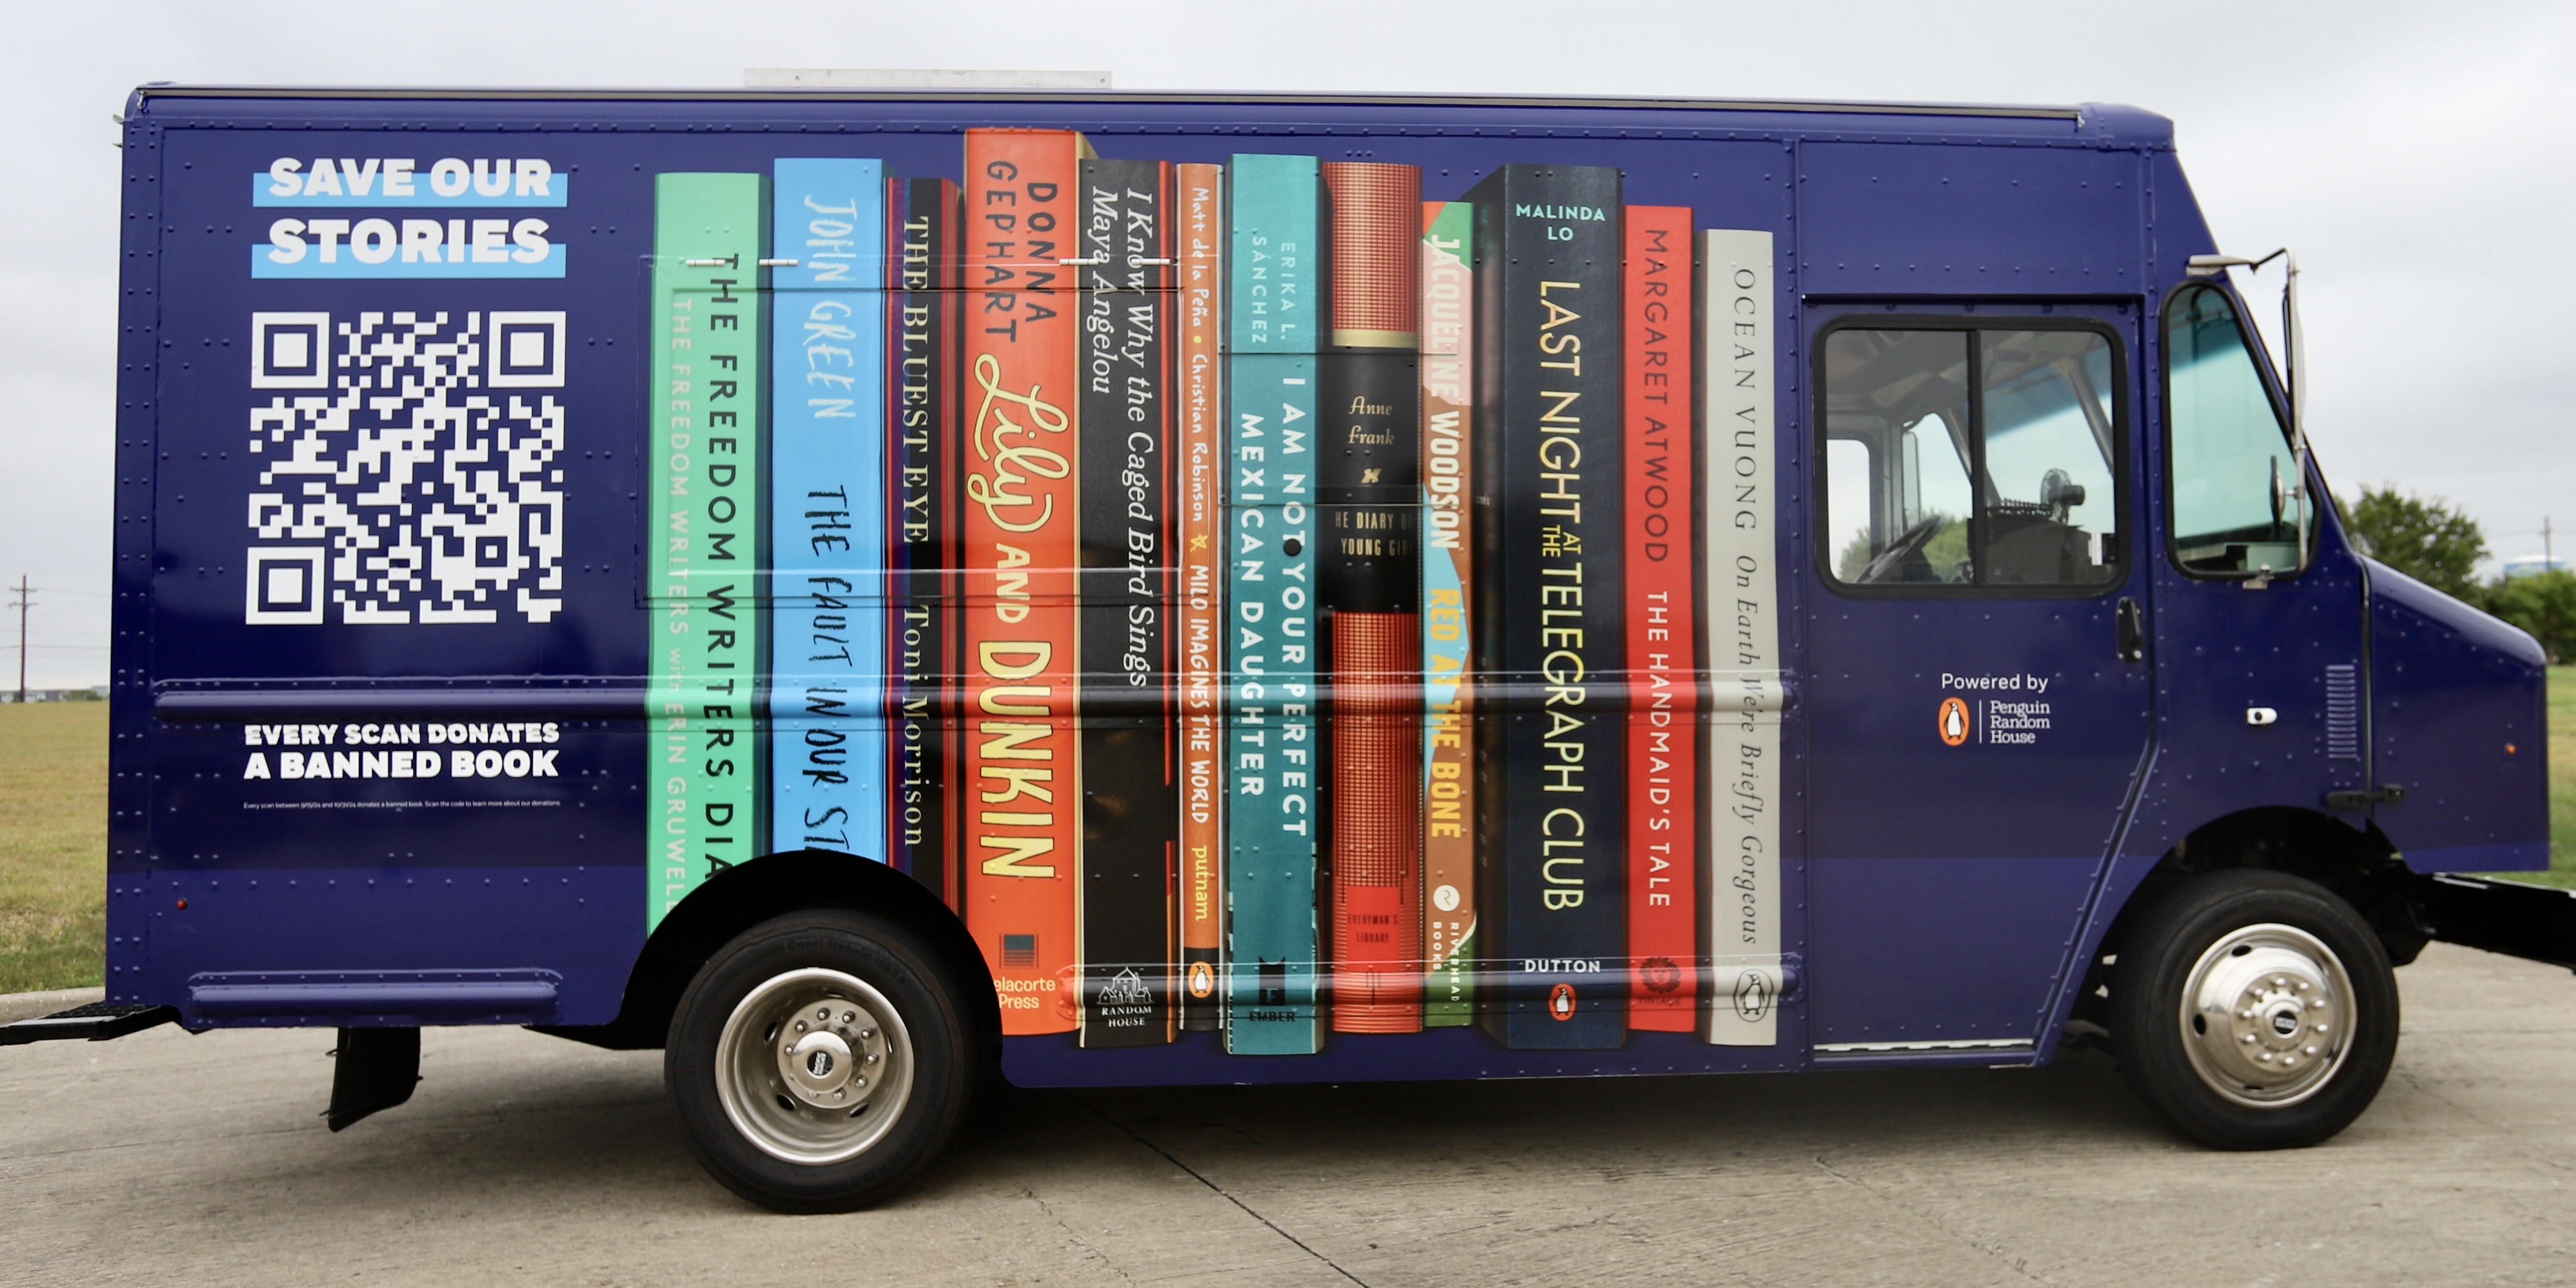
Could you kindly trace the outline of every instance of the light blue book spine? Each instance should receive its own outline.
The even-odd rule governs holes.
[[[1321,333],[1321,167],[1315,157],[1236,155],[1230,163],[1226,387],[1229,401],[1225,461],[1224,729],[1227,858],[1226,1049],[1244,1055],[1312,1054],[1320,1050],[1324,1020],[1318,997],[1317,855],[1320,826],[1316,791],[1325,774],[1316,682],[1317,613],[1314,503],[1317,353]]]
[[[771,671],[767,687],[772,852],[820,848],[884,862],[888,857],[886,728],[884,705],[887,517],[885,299],[886,197],[883,164],[876,160],[786,158],[774,162],[770,464]]]

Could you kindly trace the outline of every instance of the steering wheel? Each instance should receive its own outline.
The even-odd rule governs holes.
[[[1860,584],[1895,580],[1895,575],[1906,563],[1915,558],[1937,533],[1943,521],[1942,516],[1936,515],[1923,519],[1900,534],[1889,547],[1871,560],[1857,580]]]

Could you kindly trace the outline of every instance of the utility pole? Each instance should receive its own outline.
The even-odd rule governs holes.
[[[2552,571],[2556,569],[2552,544],[2553,536],[2550,517],[2545,514],[2542,532],[2544,539],[2544,571]]]
[[[18,598],[11,606],[17,610],[20,618],[18,652],[18,667],[19,671],[16,702],[23,706],[27,700],[26,672],[27,664],[27,612],[33,605],[27,576],[22,574],[21,585],[16,589]]]

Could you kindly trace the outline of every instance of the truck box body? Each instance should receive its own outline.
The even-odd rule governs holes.
[[[2170,466],[2176,309],[2246,310],[2189,258],[2215,251],[2162,118],[2118,106],[2047,109],[1109,94],[529,93],[146,89],[127,114],[118,390],[108,996],[177,1008],[188,1026],[506,1023],[591,1029],[638,1016],[649,942],[785,865],[915,879],[1003,980],[1004,1069],[1025,1085],[1361,1080],[2046,1060],[2106,933],[2156,865],[2202,828],[2255,811],[2295,811],[2435,872],[2546,867],[2539,654],[2528,638],[2353,554],[2331,513],[2314,517],[2306,563],[2249,590],[2265,537],[2183,546],[2174,508],[2205,504]],[[1069,566],[1012,565],[1014,534],[1095,511],[1008,507],[1105,476],[1069,466],[1108,438],[1047,418],[1117,406],[1117,391],[1033,386],[1011,345],[1076,320],[1087,292],[1195,326],[1178,293],[1195,172],[1280,155],[1417,166],[1423,204],[1594,175],[1622,206],[1494,212],[1574,228],[1640,206],[1687,209],[1688,441],[1695,531],[1670,538],[1700,593],[1674,636],[1697,677],[1690,818],[1699,932],[1692,961],[1605,956],[1596,925],[1562,961],[1515,920],[1510,959],[1475,963],[1476,1005],[1511,1022],[1334,1032],[1330,960],[1274,964],[1322,980],[1311,1054],[1237,1054],[1191,1007],[1266,1013],[1261,969],[1184,970],[1181,858],[1082,852],[1125,802],[1091,800],[1078,746],[1187,759],[1178,736],[1074,739],[1081,721],[1178,720],[1178,666],[1013,653],[1012,612],[1070,627]],[[1620,530],[1556,524],[1537,475],[1619,469],[1615,322],[1592,418],[1553,436],[1535,365],[1530,422],[1479,424],[1475,519],[1495,632],[1571,602],[1525,597],[1497,561],[1582,570],[1634,631],[1661,628],[1620,597]],[[1489,791],[1477,839],[1487,920],[1654,879],[1635,836],[1610,852],[1544,849],[1583,816],[1614,838],[1648,770],[1593,760],[1582,815]],[[1252,406],[1255,385],[1353,354],[1310,299],[1310,338],[1219,349],[1226,409],[1218,533],[1245,559],[1299,494],[1244,479],[1246,434],[1345,433],[1347,416]],[[1576,721],[1654,709],[1617,642],[1547,637],[1585,668],[1471,675],[1474,711],[1517,756]],[[1476,292],[1528,292],[1478,315],[1481,364],[1564,362],[1546,308],[1620,318],[1618,264],[1477,261]],[[1155,473],[1162,537],[1112,536],[1156,586],[1178,586],[1186,337],[1122,335],[1147,433],[1130,468]],[[1308,696],[1247,692],[1255,626],[1221,615],[1228,721],[1281,721],[1257,775],[1294,791],[1333,748],[1330,656]],[[1152,255],[1078,237],[1076,196],[995,167],[1095,166],[1087,157],[1165,162]],[[1705,1020],[1689,1032],[1564,1027],[1686,978]],[[905,214],[945,190],[953,258],[905,279]],[[1167,928],[1165,961],[1080,958],[1104,900],[1134,911],[1120,943]],[[1063,882],[1061,918],[1029,931],[977,900],[1017,879]],[[941,536],[907,539],[904,463],[937,458]],[[790,472],[838,434],[868,436],[866,487]],[[1273,283],[1268,246],[1226,246],[1221,308]],[[1970,390],[1942,413],[1881,373],[1920,364]],[[1318,902],[1365,861],[1316,834]],[[905,304],[937,299],[949,330],[907,350]],[[1945,460],[1993,473],[1945,511]],[[1051,777],[992,773],[1052,738]],[[1247,791],[1249,743],[1226,737],[1220,774]],[[1458,912],[1457,891],[1418,890],[1406,916]],[[939,810],[933,843],[906,844],[906,808]],[[916,546],[956,560],[929,580],[903,573]],[[1063,840],[981,849],[979,827]],[[1312,540],[1429,540],[1335,531],[1329,504]],[[937,772],[902,766],[926,726]],[[1618,475],[1582,479],[1616,516]],[[1260,817],[1328,821],[1330,801]],[[1151,1017],[1113,1042],[1102,1016]]]

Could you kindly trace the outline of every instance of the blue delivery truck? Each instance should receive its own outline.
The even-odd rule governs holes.
[[[152,1025],[337,1027],[333,1130],[410,1096],[423,1026],[506,1023],[616,1049],[658,1048],[692,1148],[723,1185],[779,1210],[845,1209],[890,1194],[946,1145],[977,1088],[2034,1065],[2097,1044],[2177,1130],[2220,1149],[2310,1145],[2363,1113],[2396,1055],[2399,967],[2434,938],[2576,966],[2576,907],[2560,892],[2457,874],[2547,867],[2542,654],[2531,638],[2354,550],[2302,426],[2294,292],[2276,358],[2250,322],[2272,260],[2227,254],[2198,212],[2167,121],[2141,110],[1669,100],[925,91],[430,91],[147,86],[124,114],[106,1003],[0,1030],[0,1041],[112,1037]]]

